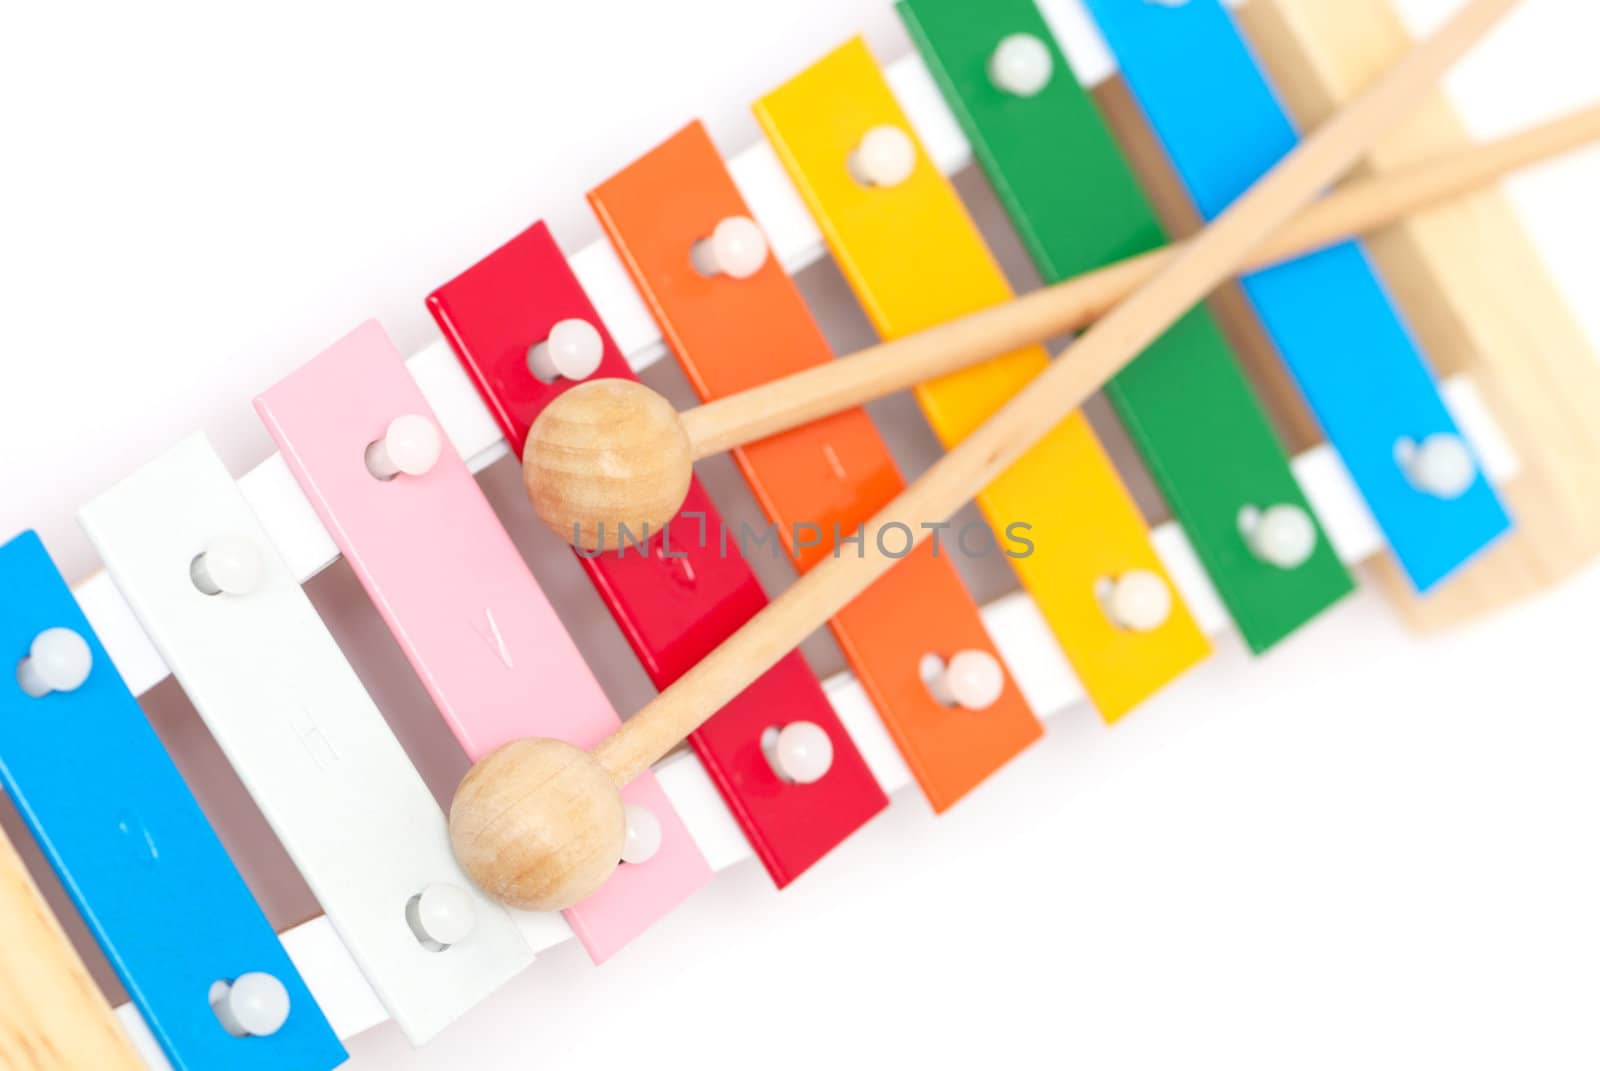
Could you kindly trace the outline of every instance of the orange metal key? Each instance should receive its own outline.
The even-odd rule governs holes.
[[[771,258],[751,276],[705,275],[691,262],[691,249],[727,219],[747,221],[750,213],[703,128],[696,122],[590,193],[591,202],[700,398],[707,401],[834,359],[793,282]],[[1004,668],[952,561],[953,545],[927,541],[831,621],[833,632],[934,809],[942,811],[1042,734],[1042,729]],[[857,409],[735,451],[736,459],[799,569],[805,570],[830,553],[858,553],[848,539],[905,484],[865,410]],[[994,659],[1000,694],[986,709],[967,709],[937,699],[923,677],[960,652],[977,652]],[[975,664],[970,654],[958,666]]]

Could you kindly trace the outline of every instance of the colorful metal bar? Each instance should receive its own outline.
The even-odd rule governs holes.
[[[1168,238],[1107,127],[1033,0],[989,0],[977,6],[960,0],[901,0],[900,13],[1046,282],[1058,281],[1167,244]],[[1314,526],[1313,513],[1290,468],[1288,456],[1209,311],[1202,305],[1189,314],[1105,389],[1251,650],[1264,651],[1353,589],[1352,581],[1319,527],[1306,560],[1285,566],[1252,550],[1250,521],[1274,507],[1291,507]],[[1023,80],[1029,70],[1001,68],[1005,60],[1048,58],[1048,80],[1039,88]]]
[[[798,651],[785,658],[690,737],[691,743],[776,884],[786,885],[888,804],[886,799]],[[547,383],[529,371],[529,353],[562,320],[581,319],[599,331],[604,353],[595,377],[632,378],[631,372],[544,224],[536,224],[430,295],[429,307],[518,454],[534,417],[575,381],[559,378]],[[670,548],[657,533],[643,552],[628,549],[579,558],[657,687],[664,687],[682,675],[766,604],[766,597],[703,487],[695,480],[680,515],[672,522]],[[760,746],[765,732],[796,722],[812,722],[827,732],[833,747],[834,761],[827,775],[811,785],[779,778]]]
[[[1440,397],[1432,373],[1360,246],[1348,243],[1245,278],[1244,287],[1326,433],[1355,480],[1403,569],[1419,591],[1433,587],[1510,529],[1510,519],[1481,470],[1441,494],[1411,466],[1417,446],[1447,441],[1464,450],[1465,442]],[[1178,6],[1112,0],[1086,0],[1131,87],[1204,217],[1213,218],[1298,144],[1296,131],[1228,12],[1218,0],[1195,0]]]
[[[591,748],[620,725],[620,720],[460,457],[446,445],[427,473],[380,479],[368,468],[367,453],[398,417],[420,417],[437,431],[438,421],[381,325],[371,320],[258,398],[255,405],[294,475],[382,615],[471,760],[505,743],[526,736],[556,737]],[[645,774],[623,789],[624,802],[651,812],[662,829],[661,846],[649,860],[622,865],[601,890],[565,915],[594,961],[603,961],[710,880],[712,872],[653,776]],[[514,919],[541,926],[544,916],[512,913]]]
[[[926,155],[863,42],[854,39],[757,103],[757,116],[824,233],[827,244],[883,337],[899,337],[1009,298],[1013,293],[955,192]],[[1011,559],[1101,714],[1113,721],[1207,655],[1210,645],[1177,594],[1165,622],[1145,632],[1114,624],[1103,604],[1103,587],[1134,570],[1152,573],[1172,588],[1136,507],[1082,414],[1073,415],[982,494],[978,500],[1002,548],[1022,524],[1033,549]],[[957,443],[1046,366],[1048,357],[1037,345],[918,387],[917,397],[935,432],[947,446]],[[851,173],[850,161],[867,132],[886,127],[913,141],[917,159],[908,177],[894,185],[866,185]]]
[[[202,435],[185,440],[82,508],[79,518],[111,575],[320,903],[327,917],[402,1030],[419,1044],[446,1027],[531,963],[533,955],[504,910],[478,892],[454,860],[442,812],[232,479]],[[439,885],[472,916],[471,933],[444,947],[431,947],[407,917],[415,897]]]
[[[689,250],[727,219],[749,219],[750,213],[703,127],[695,122],[590,193],[592,205],[701,399],[708,400],[834,359],[792,280],[772,258],[751,277],[705,276],[690,263]],[[933,807],[942,811],[1042,734],[1042,729],[1008,676],[997,702],[981,710],[962,709],[936,699],[921,676],[929,654],[935,667],[962,651],[980,651],[1000,660],[954,567],[955,541],[926,542],[830,622],[835,636]],[[735,457],[801,570],[832,554],[853,553],[840,537],[850,537],[905,484],[865,410],[857,409],[735,451]]]
[[[35,533],[27,532],[0,548],[0,736],[0,779],[174,1068],[187,1071],[224,1067],[241,1071],[272,1071],[289,1066],[315,1071],[343,1064],[346,1054],[136,702],[124,684]],[[289,995],[289,1016],[280,1029],[266,1037],[235,1037],[224,1029],[208,1000],[212,987],[255,971],[272,975]],[[83,641],[90,672],[79,687],[35,696],[18,684],[17,670],[42,632],[66,629]]]

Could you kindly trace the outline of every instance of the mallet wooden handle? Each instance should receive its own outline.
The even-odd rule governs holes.
[[[1351,167],[1429,91],[1447,69],[1519,1],[1475,0],[1315,133],[1197,237],[1176,250],[1149,281],[1113,309],[1047,369],[868,522],[869,530],[898,522],[924,537],[923,522],[945,520],[990,483],[1188,310],[1229,277],[1304,205]],[[860,557],[835,556],[816,566],[591,752],[619,786],[652,765],[895,564],[868,539]],[[934,335],[953,352],[1004,352],[1059,329],[1059,310],[1047,299],[1017,301],[988,316],[970,317],[939,329]]]
[[[851,355],[684,411],[680,416],[694,458],[700,459],[801,426],[1044,339],[1085,327],[1168,265],[1187,243],[1181,243],[1127,259],[912,336],[868,347]],[[1460,150],[1384,176],[1347,185],[1305,209],[1244,261],[1242,271],[1262,268],[1377,229],[1421,209],[1480,188],[1513,171],[1600,139],[1600,106],[1594,106],[1517,134]],[[1012,311],[1020,305],[1027,311],[1022,319]]]

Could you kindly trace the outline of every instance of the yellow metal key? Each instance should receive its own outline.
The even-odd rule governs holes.
[[[862,40],[850,42],[755,104],[755,112],[870,318],[883,338],[897,338],[1012,297],[1013,292],[951,185],[928,158]],[[1152,546],[1142,517],[1083,415],[1075,413],[977,499],[992,530],[994,553],[1007,553],[1023,585],[1038,605],[1092,700],[1108,721],[1115,720],[1209,653],[1209,644],[1173,586]],[[1049,356],[1036,345],[925,384],[917,390],[918,402],[945,447],[956,444],[1045,367]],[[962,547],[947,533],[943,553],[974,553],[972,538]]]

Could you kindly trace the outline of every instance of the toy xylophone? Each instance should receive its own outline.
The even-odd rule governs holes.
[[[755,104],[766,140],[725,162],[700,126],[691,124],[590,194],[608,240],[567,257],[538,223],[436,289],[427,302],[444,338],[405,361],[377,323],[363,324],[255,402],[280,452],[236,481],[200,436],[185,440],[80,510],[107,571],[69,588],[31,533],[0,547],[0,638],[13,649],[17,687],[0,690],[0,778],[132,998],[114,1022],[8,844],[1,848],[0,1056],[15,1067],[330,1068],[345,1060],[339,1041],[388,1017],[421,1044],[568,936],[601,963],[730,864],[753,854],[782,888],[915,783],[937,811],[951,806],[1041,735],[1040,718],[1083,697],[1114,721],[1207,656],[1210,636],[1231,626],[1262,653],[1351,591],[1350,564],[1372,558],[1404,616],[1422,626],[1460,620],[1556,581],[1590,557],[1600,536],[1586,408],[1600,393],[1592,360],[1506,208],[1488,193],[1403,221],[1396,217],[1600,133],[1592,112],[1474,151],[1437,100],[1368,155],[1374,138],[1516,0],[1480,0],[1414,53],[1382,0],[1254,0],[1237,15],[1213,0],[1087,0],[1047,19],[1031,0],[905,0],[900,9],[919,53],[881,70],[861,42],[848,43]],[[323,906],[323,918],[274,934],[143,717],[135,696],[175,676]],[[341,555],[351,565],[474,767],[448,822],[300,586]],[[662,696],[623,724],[472,477],[510,451],[522,455],[535,510],[567,540]],[[692,476],[691,461],[730,448],[802,580],[770,602],[747,561],[753,550]],[[1047,284],[1018,302],[945,176],[974,161],[985,170]],[[832,254],[885,343],[837,363],[789,275]],[[908,387],[949,454],[909,489],[861,403]],[[1101,384],[1172,514],[1152,526],[1077,404]],[[1023,590],[979,608],[955,568],[970,539],[1007,561]],[[632,383],[636,370],[671,354],[705,404],[680,414]],[[827,618],[852,672],[821,683],[793,647]],[[949,531],[943,554],[926,530],[976,492],[986,525]],[[1366,174],[1305,212],[1302,205],[1362,155]],[[1038,342],[1071,327],[1085,337],[1053,363]],[[1243,266],[1257,268],[1210,306],[1186,309]],[[1296,154],[1297,130],[1339,113]],[[529,758],[527,737],[563,742]],[[1387,223],[1364,247],[1345,239]]]

